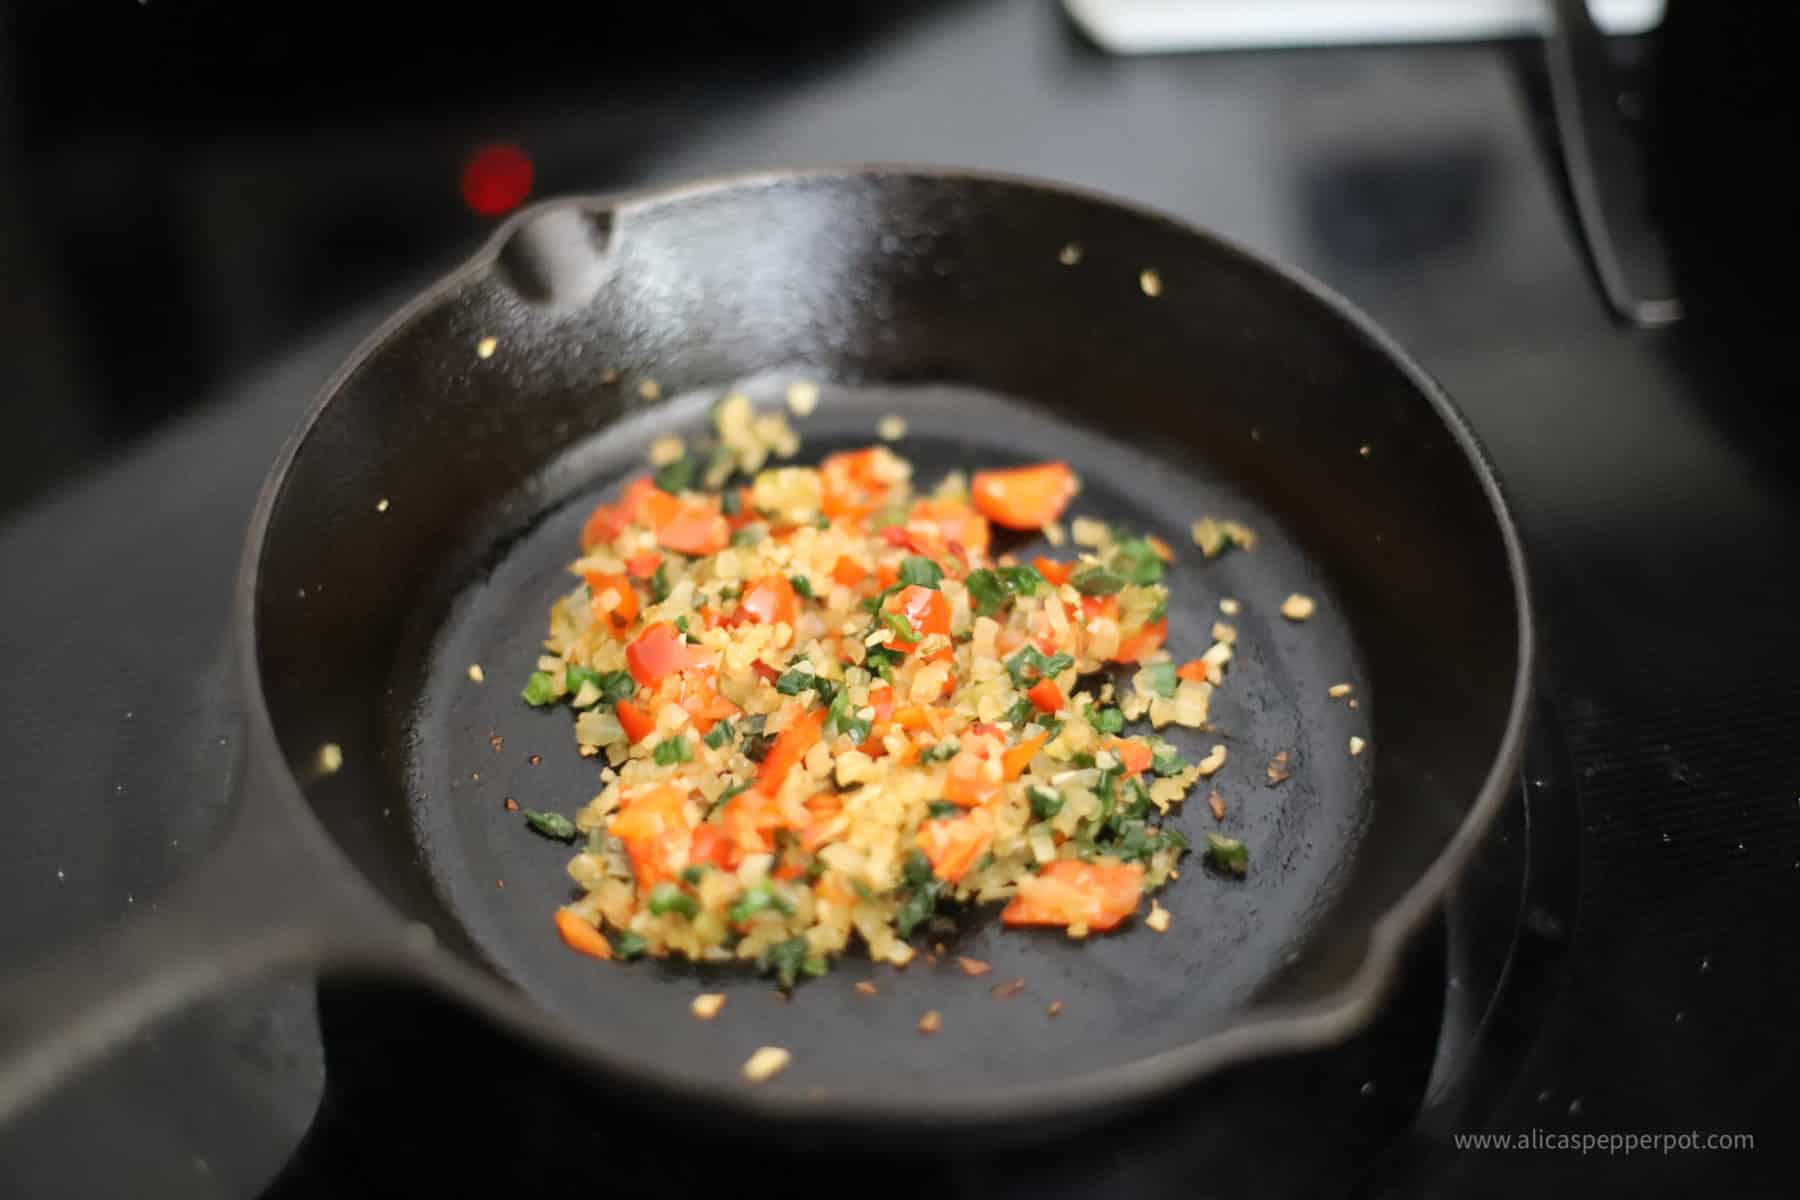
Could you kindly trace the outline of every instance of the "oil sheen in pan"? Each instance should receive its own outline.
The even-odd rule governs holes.
[[[578,1024],[614,1052],[697,1077],[730,1079],[757,1046],[785,1046],[795,1057],[776,1085],[886,1098],[1040,1082],[1164,1051],[1211,1031],[1302,947],[1355,848],[1370,809],[1370,752],[1352,759],[1347,738],[1372,726],[1368,694],[1354,712],[1326,694],[1332,683],[1366,679],[1352,634],[1323,577],[1261,507],[1209,476],[1204,462],[1171,463],[1001,395],[950,385],[823,387],[817,410],[794,423],[803,440],[798,463],[871,441],[882,416],[902,416],[909,432],[895,447],[927,487],[948,471],[1059,457],[1073,464],[1084,484],[1068,515],[1092,515],[1165,537],[1179,557],[1170,572],[1169,645],[1178,659],[1202,652],[1218,619],[1238,627],[1237,655],[1211,708],[1219,733],[1164,730],[1191,760],[1221,742],[1229,761],[1212,781],[1227,806],[1223,822],[1213,820],[1203,780],[1171,822],[1200,846],[1211,829],[1245,840],[1252,859],[1247,880],[1227,879],[1202,866],[1197,851],[1159,898],[1174,919],[1160,936],[1136,918],[1118,933],[1074,942],[1059,931],[1001,931],[995,905],[965,913],[936,965],[922,955],[903,971],[850,954],[785,1000],[747,965],[701,966],[676,961],[601,964],[564,948],[550,917],[574,892],[563,870],[571,849],[531,834],[506,804],[572,813],[598,792],[601,760],[578,757],[567,707],[533,710],[517,694],[540,651],[551,600],[574,584],[566,569],[590,506],[643,467],[656,435],[703,432],[714,393],[687,395],[640,411],[558,461],[498,521],[510,535],[488,541],[482,556],[451,567],[399,660],[395,694],[419,697],[396,724],[417,843],[440,892],[481,955],[540,1004]],[[1239,518],[1258,534],[1255,550],[1203,560],[1187,529],[1201,515]],[[790,375],[775,373],[739,385],[762,407],[778,404]],[[688,1001],[702,990],[727,994],[720,1019],[702,1024],[688,1015]],[[1278,605],[1295,590],[1318,600],[1317,614],[1302,624],[1281,618]],[[1270,788],[1264,769],[1278,751],[1292,755],[1293,777]],[[992,963],[991,974],[970,978],[956,967],[957,954]],[[942,1014],[941,1032],[921,1037],[915,1025],[927,1009]],[[1071,553],[1021,538],[1016,552]],[[1223,617],[1217,603],[1229,595],[1242,604],[1238,616]],[[1019,978],[1024,989],[996,998],[993,988]],[[874,997],[853,989],[863,979],[878,985]],[[486,682],[473,683],[467,667],[479,663]]]

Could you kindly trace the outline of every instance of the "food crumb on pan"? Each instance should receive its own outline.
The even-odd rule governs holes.
[[[493,752],[498,753],[502,751],[504,747],[504,737],[496,732],[492,732],[489,736],[490,747]]]
[[[387,498],[382,498],[376,503],[375,508],[378,513],[385,513],[391,504]]]
[[[1348,748],[1351,756],[1359,756],[1363,751],[1367,744],[1365,740],[1358,736],[1350,736],[1348,743]]]
[[[648,461],[652,466],[661,467],[674,463],[682,459],[686,453],[685,442],[679,435],[665,435],[654,440],[648,450]]]
[[[1195,769],[1200,777],[1210,777],[1223,767],[1227,758],[1227,748],[1221,744],[1215,744],[1204,758],[1197,763]]]
[[[1209,792],[1208,801],[1209,807],[1215,820],[1223,821],[1225,814],[1225,807],[1222,795],[1214,788]]]
[[[1266,768],[1266,778],[1268,786],[1276,786],[1292,776],[1290,751],[1284,750],[1273,756]]]
[[[1332,685],[1328,690],[1328,694],[1331,698],[1338,699],[1346,697],[1350,695],[1352,691],[1352,685],[1346,682]]]
[[[1190,536],[1195,545],[1201,549],[1204,557],[1212,559],[1233,545],[1247,551],[1253,550],[1256,539],[1254,532],[1238,521],[1211,517],[1203,517],[1192,522],[1190,526]]]
[[[1026,983],[1023,978],[1016,978],[1008,982],[994,986],[991,990],[991,996],[996,999],[1006,999],[1017,995],[1025,989]]]
[[[704,1021],[709,1021],[716,1017],[726,1003],[726,995],[719,993],[706,993],[695,996],[690,1005],[690,1010],[693,1016]]]
[[[1054,1000],[1048,1006],[1046,1011],[1048,1016],[1053,1018],[1059,1016],[1064,1009],[1064,1003],[1060,1000]]]
[[[889,414],[881,418],[877,424],[876,431],[879,437],[887,441],[898,441],[906,435],[907,429],[907,424],[904,418],[895,414]]]
[[[1139,280],[1140,288],[1145,296],[1153,298],[1160,296],[1162,289],[1162,283],[1159,273],[1154,269],[1145,269],[1140,273]]]
[[[1083,256],[1083,248],[1079,243],[1069,242],[1062,247],[1058,254],[1058,260],[1062,265],[1071,266],[1079,264]]]
[[[503,806],[507,812],[515,812],[519,810],[519,806],[515,798],[509,796],[504,799]]]
[[[1347,707],[1352,710],[1358,709],[1359,705],[1358,700],[1353,697],[1347,701]]]
[[[819,389],[817,384],[810,381],[794,381],[787,386],[785,397],[787,405],[796,416],[806,417],[816,410],[819,400]]]
[[[792,1056],[788,1050],[774,1046],[765,1046],[756,1050],[745,1063],[742,1069],[743,1077],[753,1083],[761,1083],[771,1078],[783,1070],[790,1064]]]
[[[1171,917],[1170,911],[1164,908],[1153,898],[1151,911],[1145,919],[1145,924],[1157,933],[1163,933],[1169,928]]]
[[[533,766],[539,765],[541,762],[541,756],[537,754],[533,754],[528,757],[528,763]]]
[[[925,1035],[934,1035],[942,1029],[942,1018],[938,1010],[929,1010],[920,1017],[917,1025],[918,1031]]]
[[[1368,457],[1371,453],[1371,448],[1369,444],[1364,444],[1359,447],[1358,453],[1361,457]]]
[[[504,879],[497,879],[496,884],[497,888],[503,890],[505,887],[505,883]]]
[[[1299,593],[1293,593],[1286,598],[1280,607],[1281,615],[1289,620],[1297,622],[1308,620],[1314,613],[1316,606],[1314,599]]]
[[[866,997],[878,994],[878,989],[877,985],[870,981],[858,981],[854,986],[854,990],[859,994]]]
[[[497,348],[498,342],[497,337],[488,336],[481,339],[477,344],[476,351],[478,358],[485,360],[492,357]]]
[[[317,755],[318,768],[325,774],[332,774],[336,772],[342,767],[344,759],[341,747],[335,743],[325,743],[320,748]]]
[[[1229,616],[1234,616],[1239,614],[1241,610],[1240,602],[1234,598],[1224,597],[1219,600],[1219,609],[1222,614]]]
[[[637,395],[646,400],[655,400],[660,398],[662,394],[661,385],[654,378],[646,378],[637,385]]]
[[[486,679],[482,667],[477,663],[471,663],[467,669],[467,673],[470,680],[477,683],[482,683]]]
[[[959,967],[966,976],[977,977],[988,974],[992,969],[990,964],[984,961],[961,955],[957,960]]]

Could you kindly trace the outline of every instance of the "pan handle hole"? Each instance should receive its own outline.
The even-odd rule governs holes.
[[[580,307],[593,299],[609,275],[614,218],[612,210],[565,204],[528,214],[504,242],[496,259],[500,277],[510,289],[529,303],[557,307]]]

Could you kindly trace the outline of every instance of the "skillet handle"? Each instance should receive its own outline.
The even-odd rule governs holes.
[[[221,840],[196,869],[156,901],[86,943],[64,948],[48,963],[14,974],[0,985],[0,1124],[9,1120],[160,1019],[217,990],[282,970],[315,969],[326,965],[394,971],[429,946],[358,876],[305,810],[299,791],[266,733],[253,743],[235,791],[236,802]]]

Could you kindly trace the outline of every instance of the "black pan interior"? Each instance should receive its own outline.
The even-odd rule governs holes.
[[[344,378],[301,444],[275,505],[262,555],[257,620],[260,667],[277,734],[296,765],[329,740],[345,747],[346,769],[308,789],[314,809],[349,857],[399,907],[626,1062],[667,1078],[728,1080],[755,1045],[783,1044],[797,1057],[777,1086],[891,1104],[1036,1083],[1137,1060],[1206,1036],[1254,1010],[1324,996],[1353,972],[1370,928],[1443,848],[1479,790],[1501,741],[1517,667],[1519,619],[1503,534],[1482,483],[1418,377],[1356,324],[1295,283],[1225,246],[1157,218],[1067,193],[996,180],[851,173],[735,183],[617,209],[584,204],[554,212],[401,323]],[[878,415],[902,414],[922,474],[1053,454],[1073,461],[1087,482],[1079,508],[1162,533],[1177,546],[1195,515],[1240,515],[1263,535],[1255,551],[1200,566],[1190,551],[1176,579],[1170,638],[1179,654],[1202,650],[1221,594],[1243,600],[1241,655],[1214,710],[1232,757],[1220,780],[1229,831],[1251,843],[1254,870],[1241,884],[1191,866],[1167,893],[1175,924],[1071,945],[1056,935],[1002,936],[980,915],[945,947],[995,964],[981,980],[922,960],[903,973],[854,961],[784,1002],[764,980],[656,963],[606,967],[567,953],[550,928],[566,850],[527,835],[501,801],[571,810],[597,789],[596,764],[576,757],[566,714],[533,713],[515,699],[588,504],[635,468],[655,433],[694,426],[708,399],[733,380],[777,390],[784,372],[830,381],[802,457],[867,439]],[[727,991],[726,1017],[701,1027],[685,1010],[697,990]],[[1320,615],[1295,626],[1274,613],[1289,590],[1317,596]],[[1262,765],[1284,748],[1297,766],[1287,785],[1264,787]],[[1179,822],[1194,834],[1214,826],[1199,796]],[[926,1008],[944,1013],[943,1033],[924,1039],[912,1027]],[[1356,685],[1357,711],[1324,695],[1339,680]],[[645,402],[639,384],[653,377],[674,401]],[[988,988],[1019,976],[1020,996],[996,1001]],[[1351,733],[1370,739],[1364,758],[1348,756]],[[882,990],[865,1000],[849,984],[864,977]],[[1157,271],[1162,294],[1146,295],[1142,271]]]

